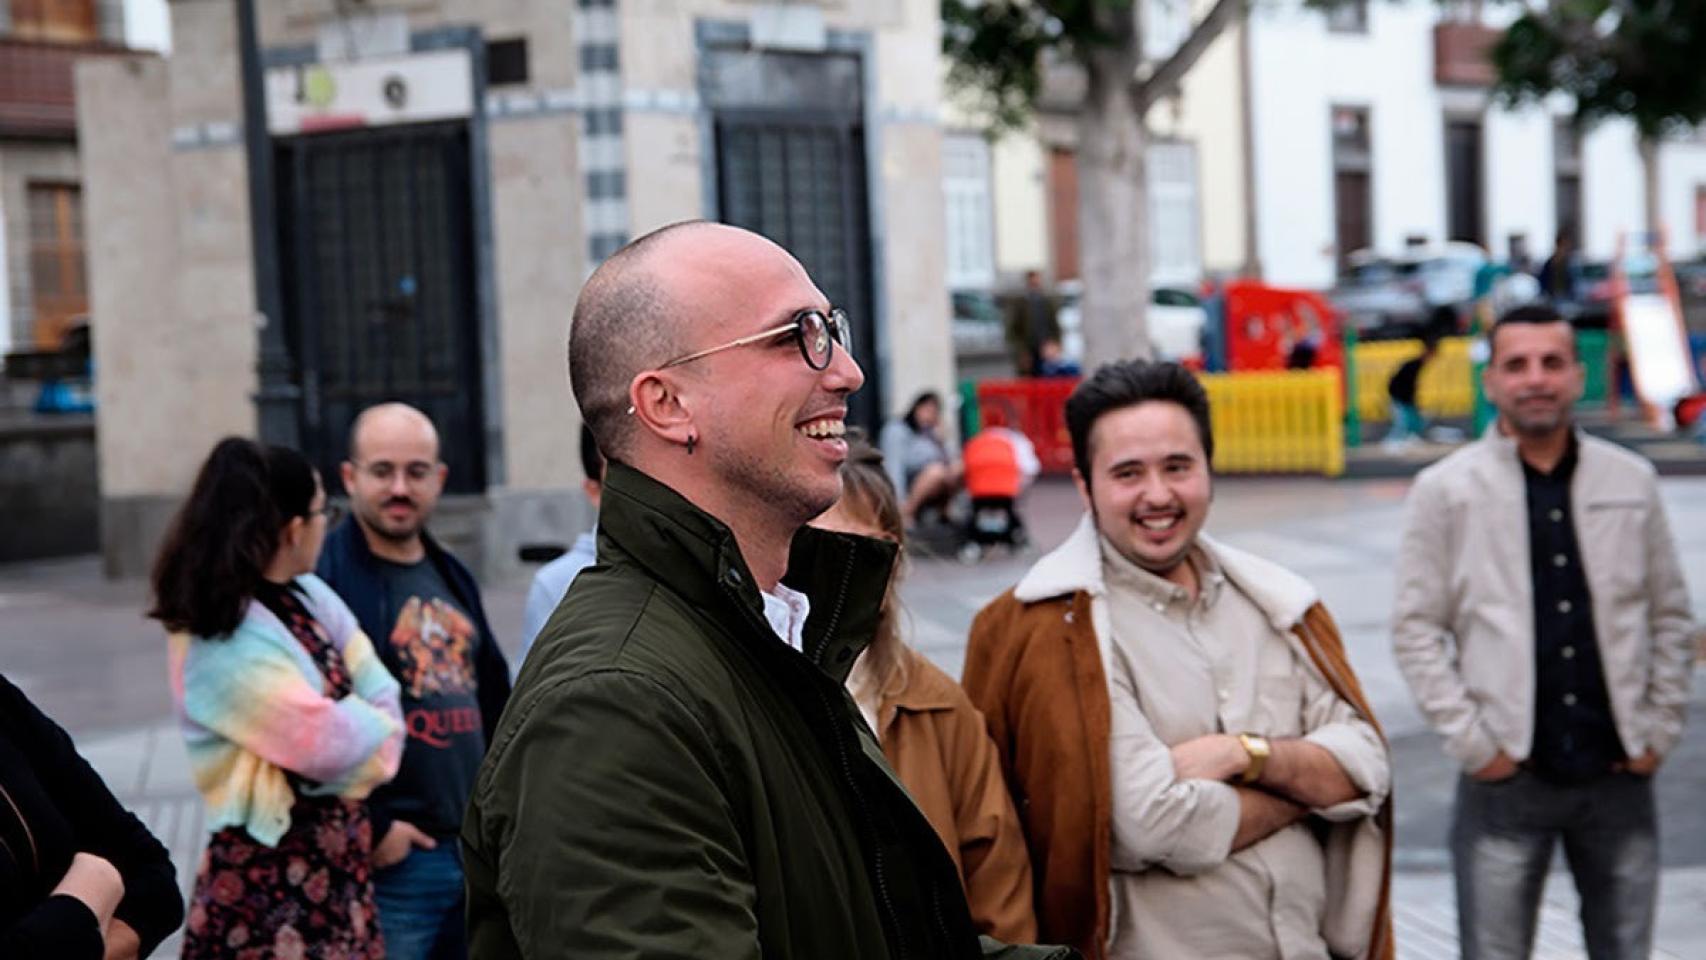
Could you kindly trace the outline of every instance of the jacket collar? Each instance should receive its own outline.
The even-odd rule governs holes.
[[[1228,580],[1248,596],[1262,611],[1276,630],[1289,631],[1299,623],[1309,608],[1319,601],[1319,594],[1307,580],[1268,560],[1230,546],[1206,534],[1198,534],[1198,545],[1210,554]],[[1080,592],[1099,598],[1106,594],[1099,534],[1092,516],[1088,512],[1065,542],[1038,561],[1013,590],[1016,600],[1028,604]]]
[[[351,511],[328,536],[328,545],[340,543],[354,562],[367,569],[378,569],[379,560],[373,552],[356,516]],[[420,535],[426,557],[443,570],[450,555],[423,526]]]
[[[910,651],[905,685],[885,699],[885,710],[888,706],[914,713],[955,709],[964,695],[958,684],[945,674],[931,668],[928,660],[916,651]]]
[[[1487,448],[1520,462],[1520,455],[1517,448],[1517,438],[1504,432],[1496,416],[1491,423],[1483,430],[1478,442]],[[1571,431],[1574,449],[1579,459],[1594,439],[1578,424],[1572,424]]]
[[[613,460],[608,465],[598,526],[600,562],[634,565],[699,608],[737,613],[758,624],[766,624],[759,590],[732,532],[722,521],[699,508],[676,491],[634,468]],[[804,653],[837,680],[844,680],[855,658],[874,634],[896,553],[895,546],[885,541],[828,532],[807,526],[795,534],[783,583],[807,595],[811,605],[804,636]]]

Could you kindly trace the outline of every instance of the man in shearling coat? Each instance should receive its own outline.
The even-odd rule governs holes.
[[[979,615],[972,629],[963,683],[989,724],[1031,845],[1040,935],[1098,958],[1157,960],[1186,957],[1389,958],[1393,952],[1386,907],[1390,857],[1390,754],[1347,661],[1335,627],[1309,583],[1270,562],[1202,535],[1211,500],[1213,439],[1206,393],[1193,376],[1177,364],[1134,362],[1106,366],[1078,387],[1066,405],[1079,489],[1089,511],[1075,533]]]

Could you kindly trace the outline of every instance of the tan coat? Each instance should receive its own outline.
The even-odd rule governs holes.
[[[1030,863],[1020,823],[1006,789],[996,751],[987,734],[984,719],[957,684],[916,650],[908,650],[905,687],[881,700],[877,713],[879,741],[891,765],[941,838],[960,871],[972,917],[980,932],[1006,943],[1035,943],[1037,930],[1032,903],[1032,880]]]
[[[1112,817],[1111,698],[1095,627],[1103,604],[1092,528],[1082,528],[1062,548],[1041,561],[1018,587],[993,601],[974,620],[962,682],[973,703],[983,712],[1026,831],[1034,869],[1039,935],[1044,941],[1072,945],[1090,960],[1106,958],[1109,933]],[[1328,892],[1333,908],[1323,930],[1335,953],[1367,960],[1390,960],[1394,952],[1389,911],[1392,810],[1389,798],[1373,818],[1332,826],[1327,844]],[[1319,603],[1310,603],[1291,625],[1292,638],[1327,682],[1371,724],[1375,723],[1330,616]]]

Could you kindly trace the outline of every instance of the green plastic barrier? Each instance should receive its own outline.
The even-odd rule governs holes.
[[[1583,404],[1604,405],[1608,396],[1609,372],[1607,358],[1609,337],[1606,331],[1587,330],[1576,332],[1578,354],[1585,367],[1585,386],[1582,400]]]
[[[1345,323],[1343,333],[1343,361],[1346,395],[1344,418],[1345,445],[1349,448],[1358,448],[1361,444],[1362,426],[1357,393],[1359,384],[1356,360],[1358,337],[1357,329],[1351,323]]]
[[[976,435],[981,429],[981,411],[977,396],[977,385],[974,381],[967,379],[959,382],[959,392],[961,404],[960,413],[961,438],[962,442]]]

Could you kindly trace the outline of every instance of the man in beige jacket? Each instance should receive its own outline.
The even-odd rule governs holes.
[[[1574,429],[1571,412],[1585,382],[1571,327],[1547,306],[1518,307],[1494,325],[1484,385],[1500,416],[1487,436],[1423,472],[1413,488],[1399,558],[1393,645],[1397,659],[1424,713],[1462,767],[1451,839],[1463,956],[1467,960],[1525,959],[1531,952],[1540,896],[1555,844],[1561,839],[1582,896],[1582,920],[1592,960],[1649,956],[1659,867],[1652,776],[1682,733],[1692,657],[1692,631],[1686,588],[1650,464],[1639,456]]]

